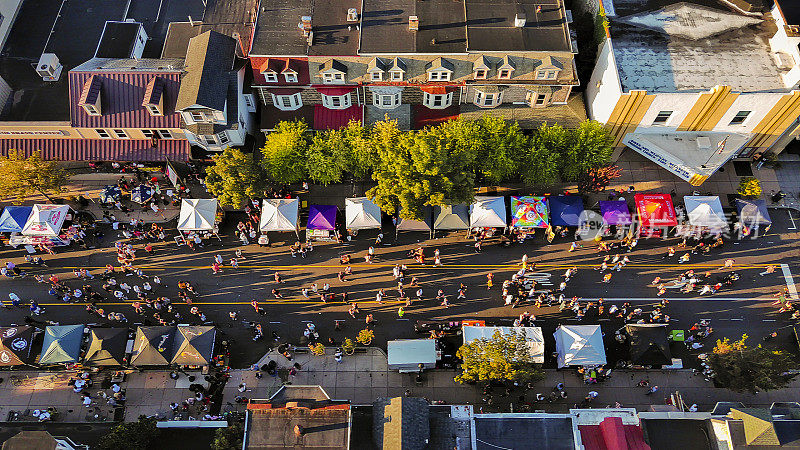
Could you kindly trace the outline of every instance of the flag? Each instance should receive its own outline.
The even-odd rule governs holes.
[[[718,154],[722,154],[722,153],[724,150],[726,143],[726,142],[729,137],[730,136],[726,136],[726,138],[719,142],[718,147]]]

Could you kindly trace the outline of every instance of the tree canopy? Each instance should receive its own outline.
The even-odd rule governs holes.
[[[578,128],[567,133],[566,145],[563,152],[563,158],[561,166],[562,180],[567,181],[579,181],[586,172],[593,168],[608,165],[613,151],[612,141],[608,133],[598,121],[583,121]]]
[[[206,185],[211,193],[218,198],[221,205],[239,207],[250,198],[261,196],[266,186],[266,179],[262,169],[259,164],[255,162],[252,154],[246,154],[237,149],[227,148],[220,154],[213,156],[214,164],[206,169]]]
[[[292,122],[280,122],[276,127],[275,131],[269,134],[262,150],[263,156],[262,164],[270,179],[278,183],[289,184],[300,182],[307,177],[306,166],[306,157],[309,146],[308,125],[303,121],[296,121]]]
[[[708,358],[708,363],[712,370],[716,384],[738,392],[755,392],[783,388],[791,378],[783,374],[795,367],[795,363],[789,355],[781,351],[770,350],[759,345],[755,347],[748,347],[745,343],[748,337],[745,333],[740,340],[732,342],[727,338],[719,340]]]
[[[541,370],[534,367],[534,362],[527,345],[525,336],[521,333],[502,334],[498,329],[491,339],[481,338],[472,341],[459,348],[457,355],[462,361],[462,373],[454,378],[458,383],[467,383],[487,381],[505,381],[534,382],[544,378],[544,374]]]
[[[50,199],[48,194],[58,195],[62,191],[68,180],[66,173],[59,165],[58,161],[46,161],[41,158],[40,153],[36,151],[26,158],[23,153],[16,150],[10,150],[8,156],[0,157],[0,189],[4,196],[11,197],[14,203],[18,204],[31,194],[39,193]]]
[[[105,450],[146,450],[159,447],[155,443],[159,437],[160,431],[156,426],[157,419],[140,416],[137,422],[123,422],[111,429],[110,433],[102,437],[98,444],[98,448]]]
[[[242,424],[237,422],[227,427],[216,429],[214,439],[211,444],[211,450],[239,450],[243,447],[244,430]]]

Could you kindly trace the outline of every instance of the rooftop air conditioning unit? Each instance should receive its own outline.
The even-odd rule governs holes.
[[[60,77],[63,67],[60,63],[58,57],[53,53],[43,53],[40,58],[37,64],[36,71],[42,78],[45,81],[58,81]]]

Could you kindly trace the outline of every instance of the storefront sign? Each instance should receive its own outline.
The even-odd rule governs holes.
[[[628,135],[622,140],[623,144],[635,150],[641,154],[667,170],[688,182],[692,181],[693,176],[698,175],[694,171],[690,171],[686,166],[670,156],[660,149],[654,149],[649,147],[653,144],[646,144]]]

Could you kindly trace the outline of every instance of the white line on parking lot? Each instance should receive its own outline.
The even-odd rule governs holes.
[[[794,299],[798,299],[798,293],[790,270],[788,264],[782,263],[781,267],[786,283],[790,298]]]

